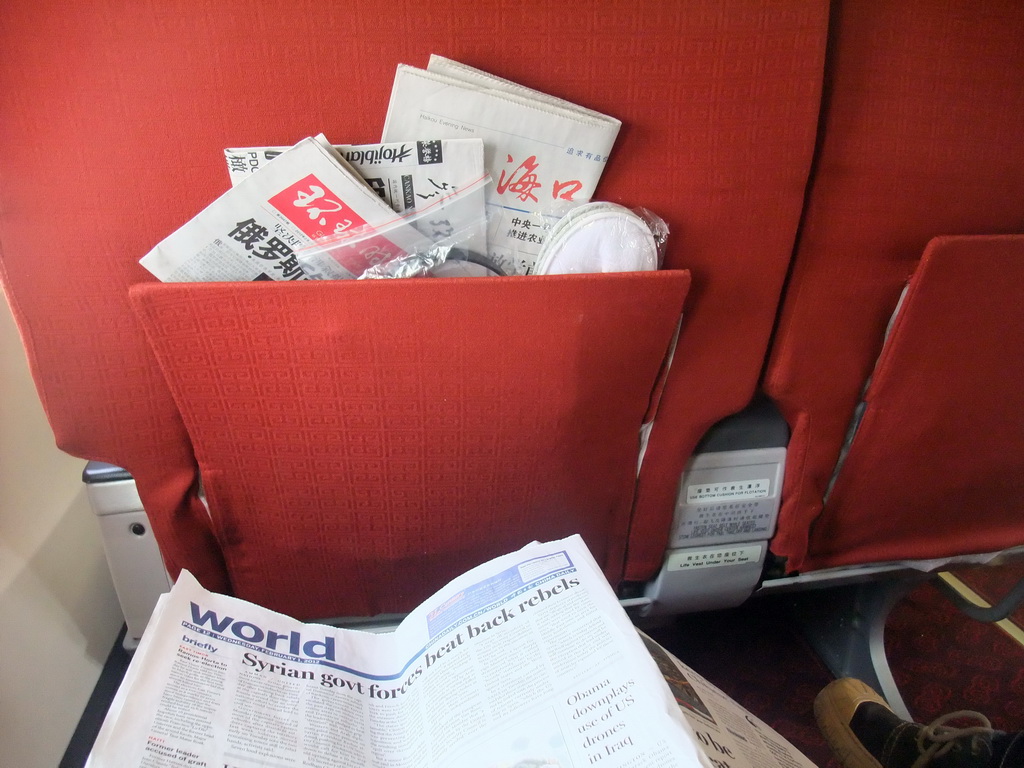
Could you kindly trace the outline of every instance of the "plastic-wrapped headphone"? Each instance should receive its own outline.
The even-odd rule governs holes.
[[[658,242],[650,227],[639,215],[621,205],[603,202],[585,204],[573,210],[557,222],[546,238],[533,271],[534,275],[657,270],[659,266]]]

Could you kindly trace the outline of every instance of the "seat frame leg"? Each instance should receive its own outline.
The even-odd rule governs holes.
[[[793,616],[813,649],[836,677],[854,677],[869,685],[881,694],[895,713],[903,719],[913,719],[899,691],[888,662],[884,642],[886,620],[893,607],[914,588],[929,578],[923,573],[920,578],[913,577],[869,582],[852,585],[810,590],[792,596]]]

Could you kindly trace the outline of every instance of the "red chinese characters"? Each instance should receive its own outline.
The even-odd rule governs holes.
[[[388,261],[404,254],[403,250],[385,237],[374,234],[374,227],[331,191],[315,176],[310,174],[271,198],[267,201],[307,235],[315,240],[331,236],[338,241],[327,248],[330,254],[339,264],[354,276],[358,276],[377,264]]]
[[[367,222],[336,196],[315,176],[310,174],[271,198],[268,202],[272,205],[311,238],[319,238],[328,235],[342,234],[354,227],[364,226]]]
[[[535,155],[531,155],[512,171],[502,170],[496,188],[499,195],[505,195],[507,191],[523,202],[539,202],[534,191],[543,186],[538,174],[539,164]],[[565,181],[555,180],[552,185],[551,198],[574,201],[574,195],[582,190],[583,185],[581,181],[573,179]],[[510,164],[516,163],[514,158],[509,154],[505,163]]]

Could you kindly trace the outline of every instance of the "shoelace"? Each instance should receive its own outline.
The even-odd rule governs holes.
[[[944,714],[928,725],[921,728],[916,739],[918,748],[921,754],[911,768],[923,768],[930,764],[932,760],[949,752],[958,740],[970,737],[972,751],[977,754],[980,747],[979,737],[992,735],[994,730],[990,721],[985,715],[975,711],[964,710]],[[962,727],[949,726],[945,723],[955,720],[974,720],[981,725]]]

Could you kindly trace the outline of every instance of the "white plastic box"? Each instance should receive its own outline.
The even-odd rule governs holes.
[[[123,646],[132,650],[137,646],[160,595],[170,589],[171,583],[133,479],[128,472],[118,467],[100,462],[89,462],[82,474],[91,505],[98,518],[105,552],[116,593],[124,615],[127,629]]]
[[[640,615],[666,615],[734,607],[745,601],[760,583],[779,510],[789,428],[771,402],[759,399],[742,412],[715,424],[696,449],[681,477],[668,550],[661,570],[644,592],[649,602]]]

